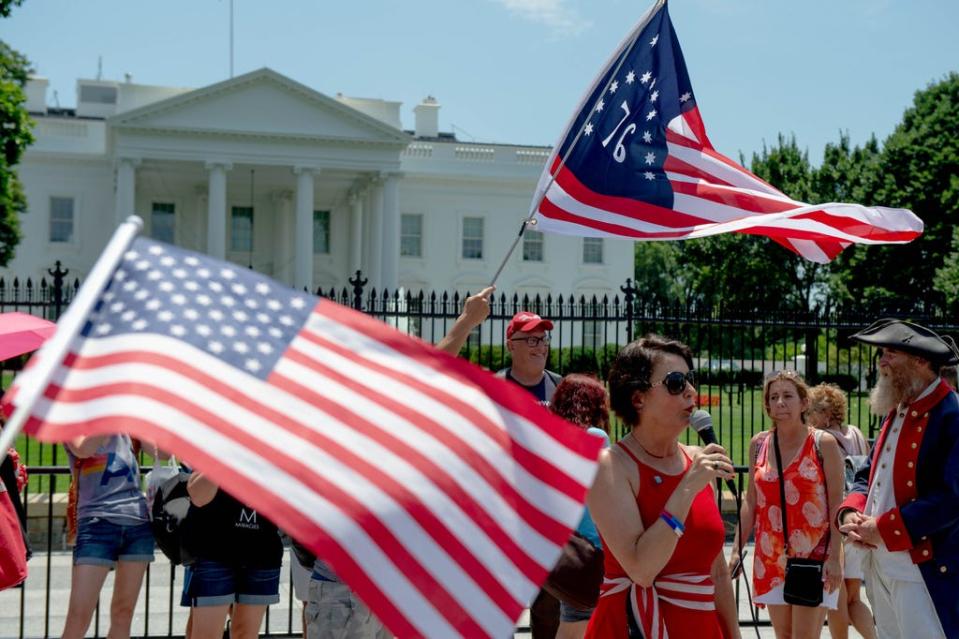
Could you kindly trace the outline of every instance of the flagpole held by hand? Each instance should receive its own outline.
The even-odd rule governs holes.
[[[507,262],[515,250],[528,227],[536,224],[534,217],[542,201],[582,136],[588,121],[584,121],[578,130],[576,135],[556,167],[551,173],[546,185],[535,193],[529,216],[523,220],[518,235],[514,239],[505,256],[491,279],[490,286],[495,285]],[[602,77],[615,59],[619,57],[619,62],[607,80],[602,92],[605,94],[625,61],[634,47],[640,34],[655,13],[662,5],[666,4],[666,0],[657,0],[640,19],[637,25],[621,46],[616,49],[612,57],[602,69],[598,77]],[[547,160],[547,167],[551,163],[559,148],[575,121],[576,115],[581,109],[577,109],[572,119],[564,130],[557,144]],[[585,95],[581,103],[585,103],[595,86],[595,81]]]
[[[63,316],[58,322],[56,332],[43,346],[38,353],[39,358],[35,366],[20,375],[29,377],[19,388],[14,413],[0,432],[0,462],[21,430],[32,407],[49,384],[52,376],[63,360],[71,344],[79,332],[117,265],[133,240],[143,227],[143,220],[137,216],[130,216],[119,226]]]

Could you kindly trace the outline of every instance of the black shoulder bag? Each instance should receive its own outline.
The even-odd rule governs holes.
[[[807,558],[789,557],[789,537],[786,511],[787,507],[784,484],[784,472],[778,439],[778,434],[774,429],[773,436],[773,441],[778,471],[783,534],[786,559],[785,578],[783,588],[783,597],[785,602],[789,604],[811,607],[817,607],[822,603],[824,586],[823,579],[824,561]]]

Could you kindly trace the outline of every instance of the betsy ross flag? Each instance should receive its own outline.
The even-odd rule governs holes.
[[[43,441],[61,441],[82,435],[125,432],[175,454],[317,553],[398,637],[506,637],[544,579],[581,515],[601,443],[540,407],[524,390],[351,309],[292,290],[250,270],[139,237],[104,272],[110,276],[88,310],[69,307],[79,331],[46,385],[37,371],[56,354],[46,347],[38,355],[39,362],[19,377],[4,401],[29,412],[24,431]],[[42,395],[27,407],[30,384],[43,386]]]
[[[793,200],[714,149],[705,132],[678,41],[664,0],[653,6],[637,28],[618,49],[591,88],[548,161],[534,197],[536,229],[574,235],[623,237],[638,240],[680,240],[731,232],[765,236],[815,262],[827,262],[850,244],[907,243],[922,234],[923,222],[908,210],[838,203],[811,205]]]

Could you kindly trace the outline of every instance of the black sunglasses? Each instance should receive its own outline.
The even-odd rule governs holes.
[[[678,371],[673,371],[667,374],[660,382],[652,384],[650,388],[661,385],[664,385],[668,393],[672,395],[680,395],[685,391],[687,382],[694,387],[696,383],[696,378],[694,370],[690,370],[685,373]]]

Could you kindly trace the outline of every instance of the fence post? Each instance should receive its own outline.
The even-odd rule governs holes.
[[[624,294],[624,301],[627,326],[627,343],[633,342],[633,326],[634,310],[633,303],[638,289],[632,283],[631,278],[627,278],[625,286],[619,287]]]
[[[364,286],[368,283],[368,279],[362,277],[361,270],[357,270],[354,278],[348,279],[348,281],[353,287],[353,303],[352,305],[355,310],[362,311]]]
[[[65,276],[69,273],[69,269],[61,269],[61,263],[58,259],[55,263],[55,269],[48,269],[48,273],[53,277],[53,295],[54,315],[53,320],[59,319],[62,310],[63,296],[63,285]]]

